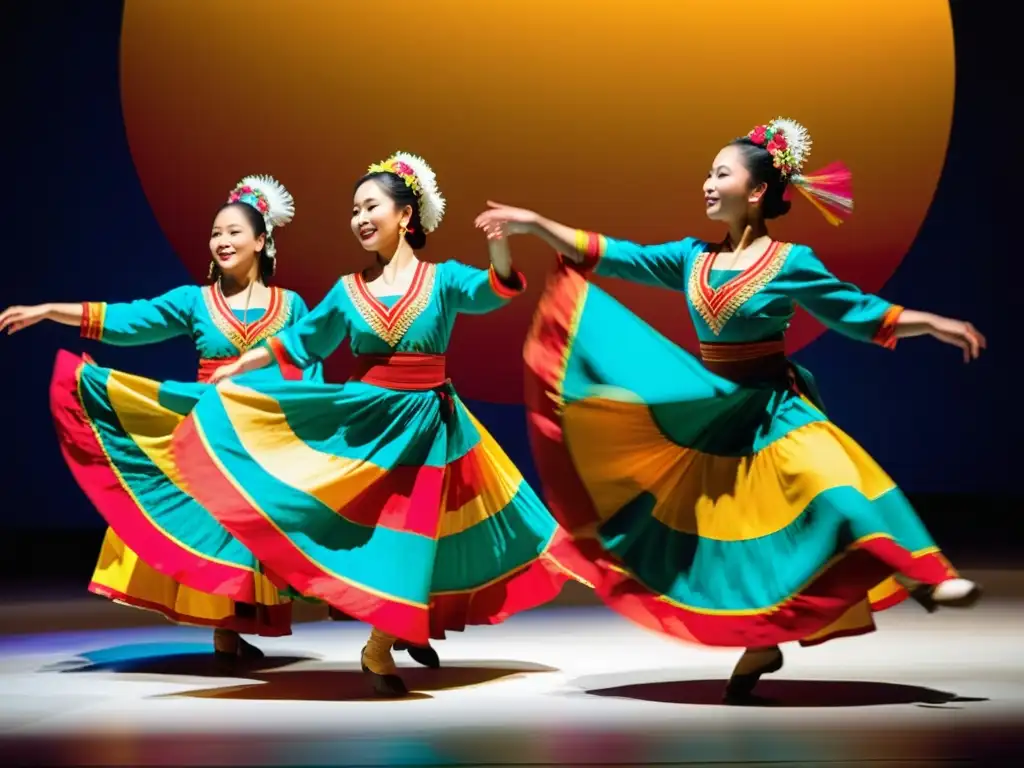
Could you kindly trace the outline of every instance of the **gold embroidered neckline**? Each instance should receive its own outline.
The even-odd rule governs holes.
[[[204,286],[203,293],[208,312],[215,326],[239,352],[245,352],[263,340],[278,333],[285,325],[291,309],[291,304],[282,288],[270,286],[270,299],[267,307],[260,319],[245,325],[237,318],[220,291],[214,286]]]
[[[690,273],[688,284],[688,298],[714,335],[718,336],[729,320],[743,304],[764,288],[779,274],[791,248],[791,244],[773,241],[756,262],[729,279],[717,289],[711,287],[710,281],[715,251],[705,251],[696,258]]]
[[[350,299],[362,318],[376,335],[392,347],[397,346],[414,322],[425,309],[432,295],[435,278],[436,265],[425,262],[419,262],[408,289],[394,305],[389,308],[380,299],[371,293],[361,273],[346,275],[343,279],[343,284]]]

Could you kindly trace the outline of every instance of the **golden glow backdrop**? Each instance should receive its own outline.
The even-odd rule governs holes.
[[[400,149],[423,155],[434,168],[450,208],[422,255],[429,260],[457,259],[484,267],[486,244],[471,222],[488,198],[534,208],[562,222],[645,243],[691,235],[719,240],[723,232],[704,218],[701,184],[719,147],[780,113],[806,124],[814,141],[808,171],[840,158],[854,170],[856,214],[843,228],[832,228],[797,194],[792,213],[774,225],[775,237],[810,244],[835,272],[872,292],[881,288],[905,255],[927,213],[945,158],[954,98],[953,36],[948,5],[934,0],[794,0],[760,3],[743,0],[487,0],[394,0],[374,6],[343,0],[217,0],[126,0],[121,45],[122,106],[129,143],[142,186],[167,237],[198,280],[206,276],[211,216],[236,181],[248,173],[269,173],[280,179],[296,197],[297,219],[278,234],[279,284],[298,290],[312,306],[339,277],[370,262],[349,230],[352,185],[370,164]],[[553,256],[541,244],[517,237],[513,252],[531,284],[528,294],[500,313],[460,321],[449,354],[449,371],[463,396],[491,401],[519,402],[522,384],[521,342]],[[693,337],[682,296],[616,282],[603,285],[670,338],[693,349]],[[814,339],[823,329],[803,314],[789,333],[792,352]],[[343,361],[328,369],[333,379],[345,376]]]

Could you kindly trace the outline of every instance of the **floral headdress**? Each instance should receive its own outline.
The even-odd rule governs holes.
[[[264,175],[254,175],[243,178],[230,193],[228,199],[229,203],[241,202],[252,206],[263,216],[268,235],[272,234],[274,228],[286,225],[293,219],[295,212],[294,199],[285,187],[273,177]],[[267,255],[272,259],[276,257],[276,249],[272,240],[268,237],[266,248]]]
[[[390,172],[400,177],[409,188],[416,194],[419,205],[420,220],[426,234],[434,231],[439,225],[444,215],[446,202],[438,188],[435,174],[428,164],[420,157],[403,152],[396,152],[387,160],[369,166],[368,173]]]
[[[748,139],[754,144],[767,150],[784,180],[788,180],[834,225],[842,224],[853,212],[852,186],[852,173],[843,163],[833,163],[812,174],[803,174],[802,170],[811,150],[812,142],[807,130],[794,120],[780,117],[766,124],[757,126],[748,133]]]

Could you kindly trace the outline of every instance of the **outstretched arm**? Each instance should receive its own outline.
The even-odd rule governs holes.
[[[926,312],[904,309],[897,318],[895,332],[896,338],[907,338],[916,336],[929,335],[944,343],[959,347],[963,352],[964,363],[978,358],[982,350],[987,349],[987,339],[971,323]]]
[[[158,342],[190,333],[196,290],[194,286],[181,286],[153,299],[111,304],[103,302],[51,303],[29,307],[11,307],[0,315],[0,329],[13,333],[43,320],[49,320],[66,325],[79,326],[83,337],[119,346],[141,345]]]
[[[71,326],[81,326],[86,311],[84,303],[49,303],[45,304],[22,306],[18,305],[9,307],[0,314],[0,331],[6,331],[11,334],[42,321],[48,320]]]
[[[585,249],[579,249],[579,230],[544,217],[534,212],[487,201],[491,209],[477,217],[476,227],[484,229],[489,238],[500,238],[504,235],[529,234],[539,238],[549,245],[560,255],[580,265],[585,262]]]
[[[969,323],[907,309],[865,292],[855,285],[837,279],[809,248],[796,245],[778,282],[780,289],[828,327],[856,340],[873,342],[890,349],[895,347],[898,339],[924,335],[931,335],[943,342],[962,348],[966,362],[977,358],[986,344],[985,338]]]
[[[515,234],[532,234],[550,245],[565,259],[581,270],[638,283],[680,291],[685,290],[685,261],[698,242],[692,238],[656,245],[642,245],[571,227],[548,219],[532,211],[491,203],[491,209],[477,217],[476,225],[487,232],[489,239]]]

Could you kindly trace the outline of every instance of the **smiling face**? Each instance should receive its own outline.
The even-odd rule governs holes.
[[[265,245],[266,237],[263,233],[257,234],[253,224],[253,218],[261,219],[261,215],[245,203],[234,203],[223,207],[214,220],[210,241],[210,251],[215,264],[226,274],[246,274],[252,269]],[[253,213],[247,212],[246,207]]]
[[[351,223],[352,231],[364,249],[370,251],[390,254],[397,250],[399,240],[402,230],[408,226],[413,213],[411,205],[398,206],[385,187],[374,179],[368,179],[358,186],[354,194]]]
[[[750,214],[751,206],[757,206],[765,190],[766,184],[756,184],[747,168],[741,151],[736,145],[729,145],[722,149],[715,158],[707,178],[703,186],[706,215],[712,220],[727,222],[737,221]]]

